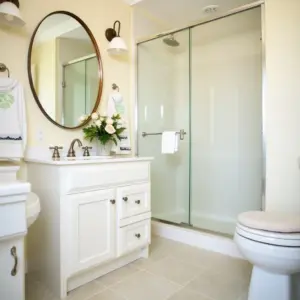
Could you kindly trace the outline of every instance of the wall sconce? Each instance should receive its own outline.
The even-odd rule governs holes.
[[[110,42],[107,51],[109,52],[108,53],[116,55],[122,54],[128,51],[127,47],[124,41],[120,36],[120,33],[121,25],[120,21],[115,21],[113,25],[113,28],[110,28],[106,29],[105,34],[106,37],[109,42]],[[118,31],[116,31],[116,26],[118,23]]]
[[[19,8],[19,1],[17,0],[0,0],[0,23],[2,23],[9,26],[20,27],[24,26],[25,22],[22,17]]]

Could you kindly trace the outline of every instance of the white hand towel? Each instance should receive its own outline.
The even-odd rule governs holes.
[[[24,157],[24,152],[26,144],[27,132],[25,113],[25,106],[24,99],[23,88],[17,80],[9,78],[0,78],[0,158],[3,159],[20,158]]]
[[[163,132],[162,135],[162,153],[165,154],[173,154],[177,152],[178,150],[178,136],[176,132],[177,131],[169,131],[167,132]]]

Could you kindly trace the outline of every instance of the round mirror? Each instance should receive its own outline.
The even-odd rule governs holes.
[[[71,129],[79,128],[87,123],[90,119],[84,119],[83,116],[89,115],[97,109],[101,98],[103,79],[103,73],[100,53],[95,39],[90,30],[84,22],[74,14],[63,11],[58,11],[50,14],[43,19],[38,25],[34,32],[30,42],[28,57],[28,70],[30,85],[35,99],[39,107],[46,117],[53,123],[62,128]],[[83,123],[80,119],[85,120]]]

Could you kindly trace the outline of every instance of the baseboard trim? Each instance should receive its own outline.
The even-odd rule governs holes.
[[[233,240],[229,238],[216,235],[191,229],[184,228],[177,226],[167,224],[157,221],[152,221],[152,234],[156,235],[179,242],[190,245],[196,247],[216,252],[236,258],[243,259],[243,258]]]

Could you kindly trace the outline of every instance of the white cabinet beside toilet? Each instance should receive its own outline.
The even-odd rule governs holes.
[[[11,239],[3,241],[0,241],[0,299],[3,300],[21,299],[25,299],[24,276],[24,246],[23,237],[18,239]]]
[[[116,158],[111,159],[60,161],[28,159],[28,179],[32,185],[32,190],[40,196],[42,213],[28,235],[28,265],[29,271],[36,271],[41,281],[60,298],[65,298],[68,292],[105,274],[123,266],[141,257],[147,257],[151,234],[150,167],[151,158]],[[37,244],[39,238],[43,241]]]
[[[24,261],[24,237],[27,233],[26,218],[26,209],[25,204],[27,196],[30,190],[30,184],[17,181],[6,181],[2,178],[3,181],[0,184],[0,300],[11,300],[16,299],[21,300],[25,300],[25,287],[24,278],[25,274]]]

